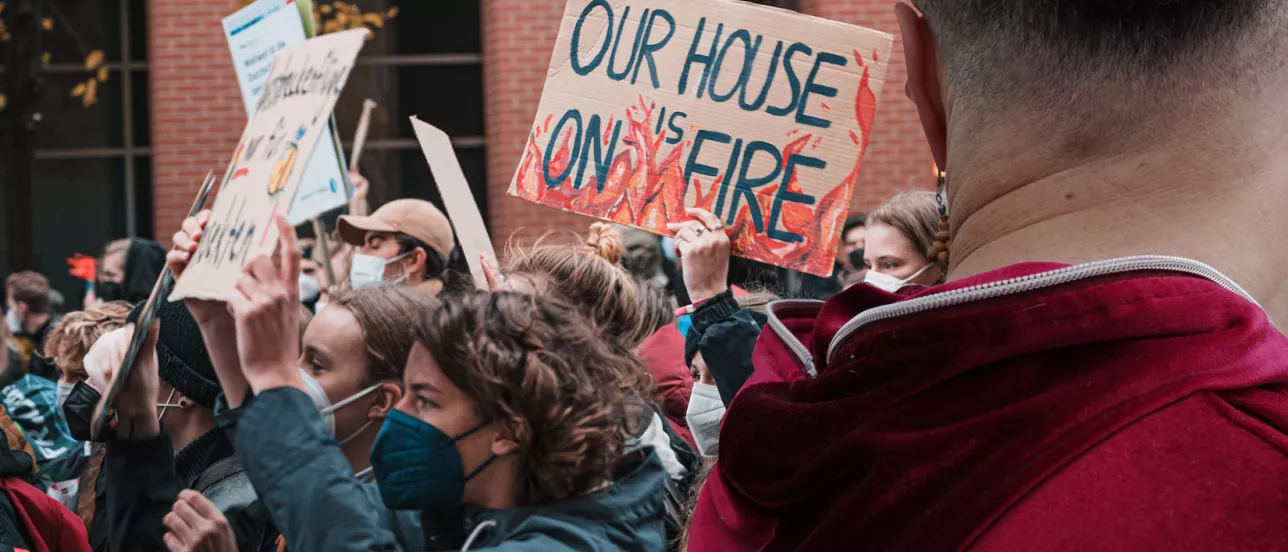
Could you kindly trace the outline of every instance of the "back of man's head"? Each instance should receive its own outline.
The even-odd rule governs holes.
[[[1068,109],[1078,118],[1088,115],[1084,111],[1129,105],[1177,108],[1188,100],[1228,90],[1238,94],[1278,78],[1285,54],[1286,3],[1278,0],[913,0],[930,27],[954,97],[954,109],[966,109],[978,115],[979,109],[1007,110],[1020,104],[1045,110]]]
[[[6,280],[6,291],[15,302],[26,304],[30,312],[39,314],[51,312],[52,308],[50,294],[50,286],[48,280],[41,274],[30,271],[25,271],[11,274]]]

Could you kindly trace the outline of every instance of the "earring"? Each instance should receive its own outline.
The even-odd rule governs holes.
[[[950,224],[946,202],[944,195],[946,184],[946,174],[943,170],[938,173],[936,196],[940,217],[939,231],[936,235],[936,239],[930,255],[947,268],[951,249]]]

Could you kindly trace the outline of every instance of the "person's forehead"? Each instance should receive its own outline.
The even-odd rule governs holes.
[[[342,355],[346,356],[363,355],[362,331],[356,317],[346,309],[337,305],[330,305],[315,316],[310,322],[304,334],[304,347],[321,351],[332,356]]]
[[[879,223],[868,226],[865,238],[865,249],[867,257],[875,258],[884,255],[902,255],[913,254],[913,244],[896,228]]]

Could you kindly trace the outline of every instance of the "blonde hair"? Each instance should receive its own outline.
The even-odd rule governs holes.
[[[641,293],[634,280],[620,263],[625,253],[624,240],[611,223],[593,223],[583,245],[558,245],[538,243],[531,248],[511,247],[507,253],[506,275],[521,275],[531,280],[544,292],[553,293],[570,302],[603,333],[605,340],[628,351],[632,351],[652,334],[641,304]]]
[[[130,307],[126,302],[108,302],[82,311],[70,313],[63,317],[51,331],[45,345],[43,355],[52,359],[65,379],[76,380],[88,379],[88,375],[83,366],[84,357],[96,341],[103,335],[124,326]]]
[[[868,226],[879,223],[895,228],[911,242],[915,250],[919,251],[927,261],[933,263],[938,261],[932,255],[939,222],[938,208],[934,192],[905,192],[896,195],[868,215],[867,222]]]

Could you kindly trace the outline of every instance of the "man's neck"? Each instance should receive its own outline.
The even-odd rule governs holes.
[[[28,315],[23,324],[23,330],[26,335],[31,336],[35,336],[38,331],[47,323],[51,316],[49,313],[33,313]]]
[[[1288,324],[1288,250],[1280,242],[1288,229],[1281,211],[1288,203],[1288,156],[1281,155],[1288,143],[1284,122],[1263,112],[1261,117],[1217,117],[1191,127],[1192,132],[1162,135],[1138,148],[1125,146],[1110,154],[1085,156],[1074,162],[1065,161],[1076,146],[1057,144],[1036,135],[1007,134],[995,140],[976,136],[968,150],[950,157],[948,187],[954,233],[949,281],[1025,261],[1050,261],[1074,264],[1138,254],[1174,255],[1204,262],[1226,274],[1256,298],[1274,320]]]

